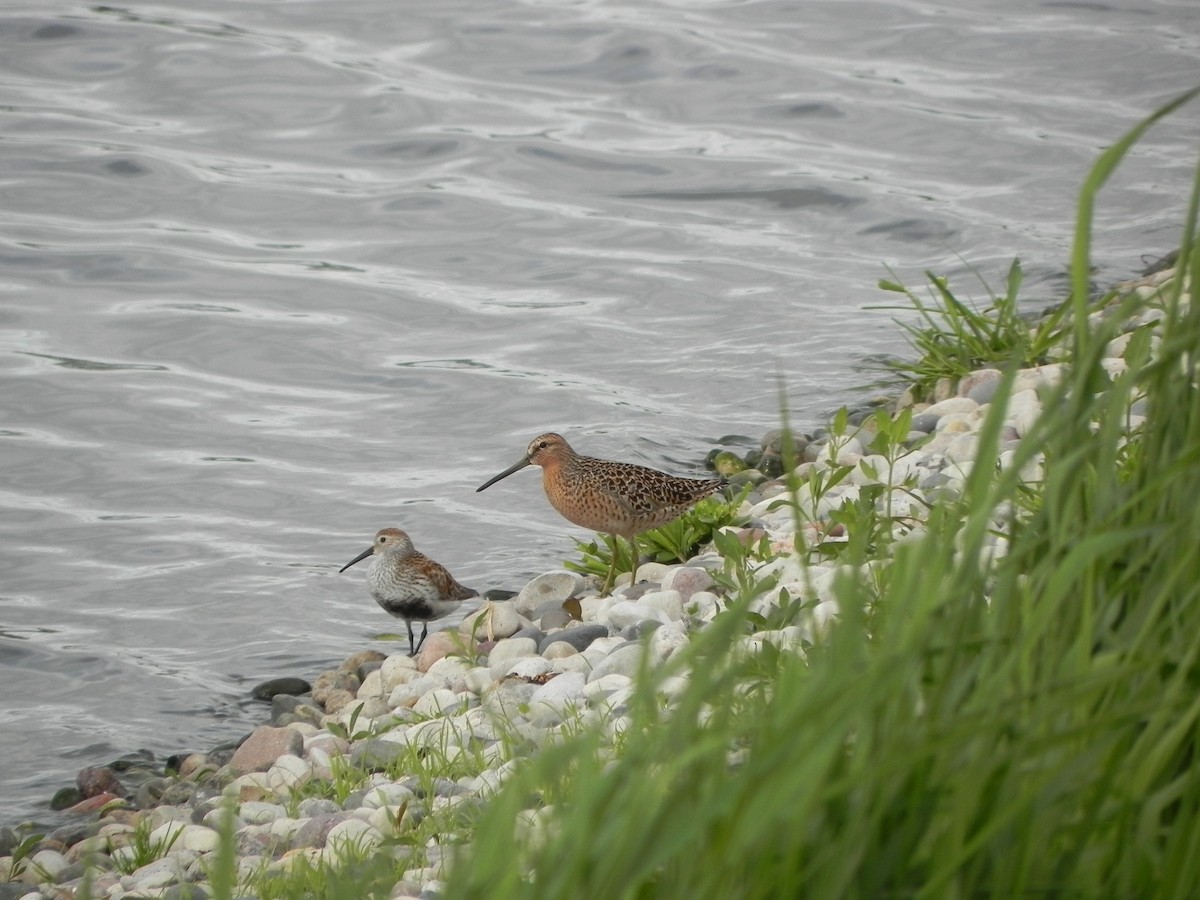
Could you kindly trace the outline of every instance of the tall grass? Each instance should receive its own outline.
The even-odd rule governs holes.
[[[1151,358],[1149,338],[1134,339],[1129,372],[1111,380],[1097,362],[1138,299],[1122,300],[1122,312],[1098,324],[1087,319],[1091,214],[1100,187],[1146,128],[1196,94],[1192,92],[1147,119],[1102,156],[1082,189],[1073,261],[1071,374],[1044,407],[1051,411],[1021,443],[1013,465],[994,465],[1012,370],[994,402],[961,501],[932,511],[926,539],[899,547],[890,564],[868,577],[849,571],[840,583],[841,619],[808,654],[740,651],[749,591],[743,591],[677,661],[690,686],[669,710],[655,701],[655,674],[645,674],[617,757],[596,733],[544,751],[490,803],[447,888],[447,897],[632,898],[1132,898],[1196,896],[1200,878],[1200,770],[1193,766],[1200,729],[1200,399],[1195,368],[1200,354],[1200,306],[1178,304],[1186,273],[1197,284],[1196,188],[1185,225],[1173,295],[1167,298],[1161,343]],[[1122,434],[1131,398],[1145,396],[1149,414],[1132,443]],[[1044,483],[1032,502],[1019,481],[1022,462],[1044,460]],[[1009,553],[991,559],[984,550],[998,526],[1007,533]]]

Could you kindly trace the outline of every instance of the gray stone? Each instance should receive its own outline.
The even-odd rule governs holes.
[[[992,368],[987,368],[974,371],[965,376],[960,382],[958,388],[959,395],[975,401],[982,404],[990,402],[998,388],[1003,374],[1000,370]]]
[[[311,689],[310,683],[302,678],[285,676],[265,681],[257,685],[252,689],[250,694],[252,698],[262,700],[270,700],[279,695],[299,695],[308,693]]]
[[[979,408],[979,403],[965,397],[952,397],[933,404],[925,410],[925,415],[936,415],[941,417],[951,413],[959,413],[964,414],[972,412]]]
[[[596,664],[589,675],[588,682],[595,681],[609,674],[621,674],[631,677],[635,676],[639,668],[644,650],[640,643],[630,642],[613,650],[610,654]]]
[[[921,413],[913,416],[911,423],[912,430],[922,432],[926,434],[930,433],[934,431],[940,418],[939,414]]]
[[[324,714],[324,710],[314,701],[308,698],[281,693],[274,695],[271,699],[271,722],[278,727],[286,723],[278,721],[282,716],[291,714],[293,721],[307,721],[313,724],[319,724],[321,718]]]
[[[643,637],[654,632],[658,628],[662,627],[664,623],[660,621],[652,619],[646,619],[629,625],[620,631],[620,636],[623,640],[634,642],[638,641]]]
[[[545,637],[545,633],[542,629],[535,626],[530,626],[521,629],[510,637],[517,639],[525,638],[533,640],[536,644],[540,644]]]
[[[567,672],[559,675],[538,687],[529,700],[530,719],[536,724],[547,726],[557,724],[574,709],[580,708],[584,705],[583,692],[587,678],[582,672]]]
[[[315,816],[310,818],[299,827],[292,837],[290,846],[294,849],[311,847],[318,848],[324,847],[329,833],[337,824],[346,818],[347,814],[339,812],[335,814]]]
[[[350,754],[351,764],[358,767],[383,769],[396,760],[406,755],[407,749],[404,745],[391,741],[374,738],[369,738],[355,743]]]
[[[497,714],[511,721],[521,714],[521,708],[527,705],[538,685],[518,679],[506,679],[496,683],[495,687],[484,695],[482,708],[489,713]]]
[[[609,631],[606,626],[597,624],[585,624],[566,629],[547,635],[540,644],[538,648],[539,652],[543,652],[552,643],[560,641],[565,642],[581,652],[586,649],[597,639],[609,636]]]
[[[570,613],[560,607],[559,609],[551,610],[540,616],[537,620],[540,627],[540,631],[544,632],[551,629],[568,627],[573,620]]]
[[[622,629],[649,620],[653,620],[664,623],[670,620],[668,616],[662,609],[636,602],[622,601],[612,606],[604,617],[613,628]]]
[[[299,802],[298,809],[299,818],[311,818],[323,815],[330,815],[338,812],[340,808],[335,801],[325,798],[307,798]]]

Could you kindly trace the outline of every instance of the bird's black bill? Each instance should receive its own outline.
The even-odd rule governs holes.
[[[475,490],[481,492],[495,483],[529,465],[530,461],[527,456],[517,463],[487,481]]]
[[[345,570],[373,554],[374,550],[374,546],[370,547],[345,565],[339,570],[339,574],[345,571]]]

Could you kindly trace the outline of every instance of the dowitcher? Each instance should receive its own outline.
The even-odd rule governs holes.
[[[561,435],[546,432],[533,440],[520,460],[479,487],[477,492],[530,465],[542,467],[543,486],[551,505],[570,522],[585,528],[614,535],[614,552],[617,536],[626,538],[632,547],[633,569],[631,583],[635,583],[639,560],[635,539],[639,533],[670,523],[698,501],[720,489],[724,484],[723,479],[693,479],[679,477],[639,465],[578,455]],[[607,594],[615,578],[616,552],[600,593]]]
[[[477,592],[458,583],[442,565],[417,551],[407,533],[397,528],[388,527],[377,531],[372,545],[340,569],[339,574],[369,556],[376,556],[367,575],[368,586],[373,598],[388,614],[405,620],[410,644],[410,656],[414,656],[427,637],[429,621],[440,618],[456,610],[465,599],[477,596]],[[413,620],[425,623],[420,642],[414,643]]]

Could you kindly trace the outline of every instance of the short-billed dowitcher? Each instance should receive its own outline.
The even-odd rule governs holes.
[[[388,527],[377,531],[372,545],[340,569],[339,574],[369,556],[376,555],[368,573],[368,586],[374,599],[388,614],[405,620],[410,642],[410,655],[415,655],[428,635],[428,622],[442,617],[456,610],[465,599],[476,596],[477,592],[458,583],[444,567],[416,550],[407,534],[402,529]],[[420,642],[414,643],[414,634],[411,622],[415,620],[425,623]]]
[[[720,489],[725,482],[720,479],[692,479],[679,477],[638,465],[578,455],[561,435],[546,432],[533,440],[521,460],[478,487],[477,492],[531,464],[542,467],[544,489],[552,506],[570,522],[589,529],[626,538],[632,547],[633,566],[630,583],[635,583],[639,559],[635,539],[639,533],[670,523],[698,501]],[[616,552],[600,594],[607,594],[615,577]]]

